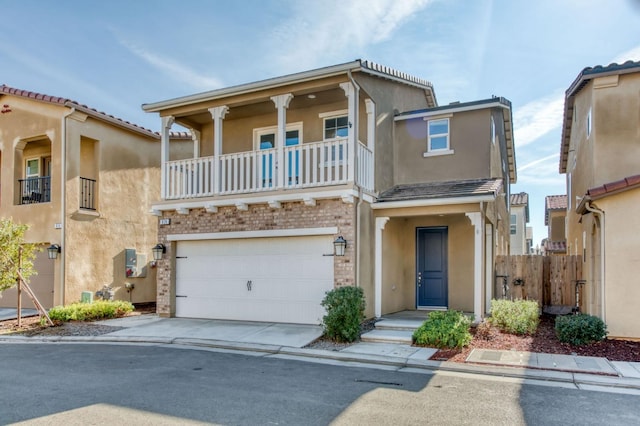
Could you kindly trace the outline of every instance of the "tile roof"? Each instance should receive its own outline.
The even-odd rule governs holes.
[[[566,251],[566,241],[553,241],[545,240],[544,243],[544,248],[546,252],[557,253],[565,253]]]
[[[79,103],[71,99],[53,96],[15,88],[2,84],[0,87],[0,94],[10,95],[58,105],[76,109],[94,117],[155,138],[161,137],[159,133],[106,113]],[[171,132],[171,138],[181,139],[192,138],[188,132]]]
[[[384,202],[426,199],[447,198],[494,194],[498,192],[502,185],[502,179],[479,179],[477,180],[467,180],[440,182],[409,184],[395,186],[379,195],[377,202]]]
[[[528,203],[528,194],[525,192],[521,192],[519,193],[510,195],[510,204],[513,205],[527,205]]]
[[[615,193],[636,187],[640,186],[640,175],[634,175],[623,179],[605,184],[588,190],[586,194],[592,198],[590,199],[596,199],[610,194]]]
[[[565,92],[565,99],[560,151],[559,169],[560,173],[565,173],[567,165],[574,110],[574,101],[575,95],[587,85],[592,79],[605,76],[626,74],[640,72],[640,61],[633,61],[629,60],[621,64],[616,63],[612,63],[607,66],[598,65],[594,67],[587,67],[583,69]]]
[[[549,225],[549,215],[550,211],[567,210],[567,195],[553,195],[545,197],[545,225]]]

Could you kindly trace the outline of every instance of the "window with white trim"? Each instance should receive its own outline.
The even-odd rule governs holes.
[[[586,123],[586,134],[587,138],[589,138],[591,134],[592,126],[592,110],[590,107],[587,114]]]
[[[491,118],[491,140],[493,145],[495,145],[496,139],[496,132],[495,121],[492,115]]]
[[[450,121],[448,117],[446,118],[438,118],[427,120],[427,151],[423,155],[424,157],[444,155],[453,154],[454,152],[450,147]]]
[[[345,115],[343,116],[325,117],[324,120],[323,127],[324,131],[323,138],[325,140],[341,138],[345,138],[348,136],[349,130],[348,116]]]
[[[510,217],[510,234],[516,234],[517,230],[517,217],[515,214],[511,214]]]

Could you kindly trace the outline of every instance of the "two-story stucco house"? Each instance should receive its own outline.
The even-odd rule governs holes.
[[[164,316],[212,318],[318,324],[324,314],[320,304],[325,292],[339,286],[361,286],[365,292],[368,318],[407,309],[459,309],[483,317],[491,296],[494,256],[509,250],[508,191],[516,177],[510,103],[501,97],[438,107],[433,86],[427,81],[370,62],[356,61],[145,105],[145,111],[159,113],[162,121],[162,187],[159,199],[152,203],[152,212],[160,217],[158,240],[167,250],[158,264],[158,313]],[[188,128],[198,141],[195,156],[183,161],[169,156],[169,133],[174,122]]]
[[[567,254],[566,229],[567,203],[567,195],[551,195],[545,197],[545,223],[548,232],[547,237],[543,242],[543,249],[546,254],[550,255],[557,254],[562,255]]]
[[[160,195],[160,138],[158,134],[67,99],[17,89],[2,85],[0,91],[0,180],[1,184],[0,217],[31,225],[25,237],[28,242],[39,244],[42,249],[33,263],[38,274],[31,278],[31,285],[44,308],[79,301],[83,291],[95,292],[106,285],[111,286],[116,298],[135,302],[154,302],[156,295],[155,269],[149,267],[157,233],[157,219],[148,216],[148,205]],[[191,135],[172,135],[175,154],[183,157],[192,155]],[[0,307],[16,307],[16,288],[0,293]],[[48,247],[56,247],[56,259],[48,259]],[[32,302],[24,295],[23,306],[30,307]]]
[[[521,255],[530,254],[531,245],[531,241],[527,232],[528,229],[527,224],[529,221],[529,210],[528,195],[525,191],[515,194],[511,194],[510,203],[510,255]]]
[[[640,160],[640,62],[629,61],[622,64],[613,64],[583,69],[566,92],[560,164],[560,172],[566,174],[567,192],[567,244],[569,254],[582,254],[585,262],[583,269],[586,280],[585,296],[588,313],[599,316],[607,323],[610,336],[640,338],[640,327],[637,320],[638,305],[635,301],[640,300],[640,289],[637,278],[640,273],[640,243],[636,230],[640,229]]]

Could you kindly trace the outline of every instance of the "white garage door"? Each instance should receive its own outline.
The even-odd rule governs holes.
[[[182,241],[177,243],[176,275],[176,317],[183,317],[313,324],[319,324],[325,311],[320,305],[326,291],[333,289],[333,258],[322,255],[332,251],[332,238],[328,236],[305,236],[301,237],[291,237],[193,241]]]

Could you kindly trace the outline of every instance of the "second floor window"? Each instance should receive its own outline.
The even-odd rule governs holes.
[[[445,151],[449,150],[449,119],[444,119],[430,120],[428,123],[428,152],[441,151]]]
[[[343,138],[348,136],[348,116],[339,116],[337,117],[328,117],[324,119],[324,139],[327,140],[328,139]]]
[[[515,214],[511,214],[513,215],[510,215],[510,234],[516,234],[517,230],[517,217]]]

